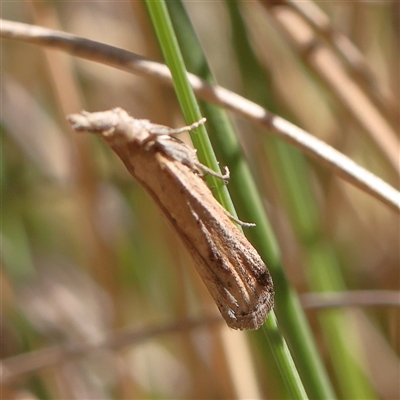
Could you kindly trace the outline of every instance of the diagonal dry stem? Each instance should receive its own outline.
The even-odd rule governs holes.
[[[348,74],[339,58],[334,51],[336,42],[329,45],[323,41],[299,15],[284,4],[262,0],[261,2],[273,17],[305,64],[311,68],[327,86],[332,94],[336,97],[339,103],[344,105],[345,109],[362,130],[370,137],[396,172],[400,173],[400,143],[395,130],[388,121],[387,114],[381,111],[385,108],[379,100],[373,101],[374,96],[368,88],[356,82],[355,78]],[[388,108],[397,109],[398,104],[396,100],[392,107],[386,106]],[[344,36],[339,38],[342,45]],[[316,29],[315,24],[311,27]]]
[[[288,121],[271,113],[257,104],[219,86],[212,86],[193,74],[187,73],[191,85],[198,96],[205,100],[225,107],[278,135],[282,139],[292,144],[311,156],[327,167],[334,173],[353,185],[368,193],[400,214],[400,192],[335,149]],[[4,20],[0,20],[0,37],[56,48],[82,58],[109,65],[130,72],[153,78],[171,85],[172,81],[169,69],[163,64],[149,60],[134,53],[108,45],[82,38],[63,32],[26,24]]]

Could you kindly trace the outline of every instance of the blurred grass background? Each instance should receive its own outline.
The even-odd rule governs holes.
[[[98,342],[107,334],[129,327],[134,330],[177,324],[173,333],[146,336],[133,345],[93,352],[25,375],[3,389],[4,398],[135,398],[283,398],[287,396],[270,352],[258,333],[236,333],[205,318],[217,311],[196,273],[190,259],[148,196],[124,169],[114,155],[95,137],[74,134],[66,122],[65,115],[83,109],[94,111],[121,106],[137,117],[176,127],[184,124],[173,90],[153,81],[32,45],[2,39],[1,91],[2,165],[1,171],[2,315],[2,359],[63,343]],[[329,171],[241,119],[232,118],[278,240],[287,277],[300,294],[314,291],[399,290],[399,217],[375,200],[334,177]],[[353,119],[348,111],[305,60],[305,51],[298,53],[279,25],[282,10],[255,2],[230,2],[189,2],[185,4],[218,83],[257,102],[292,121],[344,153],[397,188],[398,177],[378,146]],[[398,308],[374,307],[306,311],[319,349],[339,398],[399,398],[399,317]],[[2,18],[54,28],[133,51],[151,59],[162,60],[145,8],[138,2],[36,3],[2,3]],[[399,5],[395,3],[316,3],[329,18],[330,23],[359,47],[373,73],[378,89],[383,94],[387,121],[398,134],[399,114]],[[192,330],[180,323],[188,318],[204,319],[202,326]],[[347,359],[349,346],[354,353],[354,365]],[[246,31],[248,43],[241,42]]]

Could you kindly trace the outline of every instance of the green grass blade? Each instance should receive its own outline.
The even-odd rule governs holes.
[[[265,150],[271,160],[271,168],[279,189],[284,200],[295,232],[300,242],[308,255],[308,262],[304,262],[312,291],[341,291],[346,290],[339,266],[336,260],[335,253],[322,231],[320,222],[324,219],[320,212],[312,187],[310,173],[304,156],[298,151],[272,136],[266,136],[265,143]],[[373,391],[368,381],[357,364],[352,353],[356,353],[357,346],[348,345],[355,336],[341,311],[336,310],[331,313],[321,313],[320,321],[327,343],[342,394],[346,398],[374,398]],[[276,104],[273,100],[273,86],[270,79],[263,70],[254,54],[248,39],[246,28],[239,9],[239,2],[231,0],[227,2],[233,26],[233,40],[244,86],[246,90],[246,94],[271,111],[280,114],[285,111],[278,109]],[[347,340],[343,336],[343,330],[346,326]],[[325,243],[323,252],[320,244],[321,240]],[[319,393],[313,393],[313,397],[317,397]]]
[[[192,89],[186,76],[186,70],[180,50],[172,26],[165,3],[162,1],[157,1],[145,0],[163,55],[172,75],[176,94],[187,123],[190,124],[199,120],[202,116],[196,99]],[[194,145],[198,151],[199,160],[204,164],[216,171],[220,171],[218,163],[204,126],[204,124],[190,133]],[[219,201],[232,215],[236,215],[231,199],[224,183],[219,179],[212,176],[207,176],[207,180],[211,186],[215,188],[213,192],[216,197]]]
[[[197,104],[191,104],[195,103],[195,99],[185,75],[185,69],[176,39],[169,18],[167,10],[163,2],[155,2],[147,1],[146,4],[149,10],[157,35],[158,39],[168,66],[169,66],[174,79],[175,87],[181,105],[188,122],[190,122],[200,119],[200,113]],[[274,314],[272,313],[266,324],[265,328],[269,335],[275,337],[279,334],[281,346],[272,346],[277,361],[284,376],[288,391],[293,399],[305,399],[307,396],[297,372],[295,368],[288,349],[283,338],[278,331]],[[207,157],[200,157],[204,150],[204,148],[199,149],[199,157],[207,160]]]
[[[247,164],[241,155],[241,150],[226,112],[215,106],[201,103],[207,117],[209,130],[213,133],[212,137],[218,155],[222,161],[230,167],[232,174],[231,180],[229,185],[242,219],[257,222],[257,227],[246,231],[269,267],[273,276],[276,289],[276,304],[279,320],[285,331],[301,373],[305,385],[312,398],[322,398],[331,399],[335,397],[324,367],[317,352],[310,329],[296,294],[291,290],[282,268],[280,258],[280,253],[276,240],[264,211],[259,195]],[[180,2],[168,3],[184,57],[190,71],[207,79],[210,83],[214,83],[210,71],[205,67],[207,63],[184,10]]]

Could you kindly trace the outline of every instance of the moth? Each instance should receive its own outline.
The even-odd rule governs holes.
[[[226,322],[230,328],[242,330],[258,329],[264,322],[274,303],[273,283],[270,274],[258,253],[231,219],[226,211],[213,196],[202,177],[206,173],[211,173],[226,181],[228,174],[222,175],[215,172],[200,163],[194,150],[172,135],[191,130],[204,123],[204,119],[190,126],[175,130],[165,126],[154,124],[147,120],[133,118],[120,107],[108,111],[91,113],[83,111],[79,114],[71,114],[68,119],[76,131],[86,131],[99,134],[117,154],[133,177],[140,183],[155,201],[179,236],[192,257],[197,270]]]

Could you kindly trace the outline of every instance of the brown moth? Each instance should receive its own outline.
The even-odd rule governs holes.
[[[87,131],[99,134],[119,156],[128,170],[141,184],[156,202],[193,257],[196,268],[229,327],[236,329],[258,329],[264,322],[273,305],[274,296],[272,279],[264,263],[258,253],[232,221],[225,210],[213,196],[210,190],[200,176],[204,173],[211,173],[225,180],[229,174],[221,175],[210,170],[199,162],[195,151],[171,135],[190,130],[204,123],[204,119],[190,126],[175,130],[165,126],[154,124],[147,120],[134,119],[119,107],[109,111],[92,113],[84,112],[70,115],[68,119],[76,131]]]

